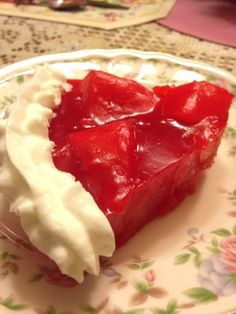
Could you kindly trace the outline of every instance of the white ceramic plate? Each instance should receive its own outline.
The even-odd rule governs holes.
[[[194,195],[187,197],[184,202],[168,215],[149,224],[142,230],[126,245],[117,251],[111,261],[104,265],[100,276],[96,278],[88,276],[83,284],[71,287],[62,287],[55,285],[61,277],[53,266],[45,263],[44,259],[33,253],[13,244],[2,235],[0,239],[0,313],[5,314],[17,311],[23,314],[84,314],[88,313],[103,314],[215,314],[236,313],[236,143],[236,109],[232,107],[228,125],[214,165],[205,175]],[[236,78],[225,71],[192,61],[185,60],[161,53],[132,51],[128,50],[89,50],[78,52],[38,57],[9,66],[0,70],[0,108],[11,102],[39,64],[51,63],[69,77],[81,77],[90,69],[99,69],[138,80],[147,85],[172,83],[179,84],[195,80],[210,80],[236,92]],[[15,223],[11,218],[6,218],[3,213],[7,205],[1,200],[1,218],[8,227]],[[62,277],[60,282],[65,286],[69,283]]]

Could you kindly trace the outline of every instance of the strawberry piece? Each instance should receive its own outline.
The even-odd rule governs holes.
[[[55,116],[50,123],[49,134],[49,139],[57,143],[64,143],[68,133],[75,132],[79,130],[89,128],[112,121],[126,118],[130,116],[142,114],[153,110],[156,106],[159,100],[154,94],[140,84],[132,80],[122,78],[99,71],[92,71],[82,80],[67,80],[72,87],[71,92],[63,93],[60,106],[55,109]]]
[[[89,190],[100,207],[105,211],[121,211],[124,205],[125,200],[132,186],[131,178],[133,162],[135,158],[134,133],[131,124],[127,121],[118,121],[94,129],[90,129],[79,132],[73,133],[68,136],[68,141],[73,156],[76,163],[74,167],[70,172],[78,179],[79,179],[85,188]]]
[[[153,90],[154,94],[160,98],[162,98],[168,93],[169,93],[172,88],[171,86],[167,85],[163,86],[157,86],[153,87]]]
[[[91,71],[81,83],[81,90],[83,102],[83,114],[84,120],[91,121],[97,125],[102,124],[127,117],[144,113],[151,111],[155,107],[158,102],[158,98],[150,91],[135,81],[128,79],[122,78],[100,71]]]
[[[225,122],[227,120],[229,107],[233,97],[229,92],[222,88],[207,82],[203,81],[201,82],[194,82],[176,87],[154,87],[153,91],[161,98],[160,107],[162,117],[165,118],[173,119],[181,123],[188,125],[196,124],[206,117],[214,115],[220,120]]]

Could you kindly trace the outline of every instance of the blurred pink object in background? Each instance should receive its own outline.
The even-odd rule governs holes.
[[[189,35],[221,44],[236,47],[236,0],[177,0],[175,5],[167,17],[158,21],[158,23],[162,25]]]

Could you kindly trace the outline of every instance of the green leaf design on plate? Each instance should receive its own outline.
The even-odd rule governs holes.
[[[213,247],[218,248],[219,244],[219,242],[217,238],[212,238],[211,243]]]
[[[214,247],[206,247],[206,249],[210,252],[215,254],[219,254],[221,252],[218,248]]]
[[[10,254],[6,251],[2,251],[0,254],[0,260],[2,261],[6,259],[9,255]]]
[[[7,251],[1,251],[0,254],[0,261],[5,261],[6,259],[10,260],[9,259],[15,260],[19,260],[23,258],[18,255],[10,253]]]
[[[175,264],[177,265],[186,263],[189,259],[191,256],[192,255],[188,253],[186,254],[181,254],[177,256],[176,256],[175,260]]]
[[[141,264],[141,269],[145,269],[151,266],[151,264],[152,266],[154,262],[152,261],[148,261]]]
[[[177,307],[177,303],[176,299],[173,299],[169,301],[167,305],[166,309],[160,308],[155,309],[153,312],[153,314],[176,314],[178,313],[176,309]]]
[[[39,281],[40,280],[41,280],[44,275],[44,273],[37,273],[33,275],[33,276],[29,281],[30,283]]]
[[[203,260],[202,261],[202,257],[201,254],[197,254],[194,256],[194,260],[193,260],[196,267],[199,268]]]
[[[15,303],[15,302],[12,296],[8,296],[5,300],[2,300],[1,304],[7,308],[14,311],[18,311],[23,310],[29,307],[28,306],[27,304],[19,304]]]
[[[228,274],[230,275],[228,276],[232,282],[236,282],[236,273],[230,273],[232,274]]]
[[[212,82],[216,81],[218,79],[215,77],[210,75],[206,77],[206,80]]]
[[[169,301],[167,305],[167,312],[170,314],[175,313],[176,307],[177,307],[177,303],[176,299],[173,299]]]
[[[200,254],[199,250],[197,248],[193,247],[189,247],[188,250],[193,253],[196,254]]]
[[[236,235],[236,225],[234,225],[233,230],[233,234]]]
[[[221,229],[217,229],[213,231],[212,232],[212,233],[223,237],[227,237],[231,235],[231,232],[228,230],[224,228],[219,228]]]
[[[23,83],[25,78],[24,77],[23,75],[18,75],[16,78],[16,80],[18,84],[22,84]]]
[[[226,137],[228,137],[235,138],[236,136],[236,128],[231,126],[228,126],[225,130],[225,131],[224,133]]]
[[[9,105],[13,102],[14,98],[13,96],[9,97],[8,96],[4,96],[3,100],[1,100],[0,107],[1,109]]]
[[[138,282],[134,283],[134,288],[138,291],[142,293],[146,293],[148,292],[150,288],[148,284],[144,282]]]
[[[203,303],[207,302],[214,301],[217,299],[217,296],[211,291],[207,289],[200,287],[197,287],[189,289],[184,292],[183,293],[187,296],[199,303]]]
[[[135,270],[140,270],[141,268],[142,267],[138,264],[134,263],[127,265],[130,269]]]

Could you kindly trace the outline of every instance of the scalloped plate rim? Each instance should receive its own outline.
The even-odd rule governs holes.
[[[87,57],[98,56],[107,58],[111,58],[124,56],[131,57],[136,57],[144,60],[153,59],[166,61],[185,66],[208,71],[227,80],[232,84],[236,84],[236,75],[234,75],[229,72],[218,67],[215,67],[208,64],[190,59],[175,56],[171,54],[161,52],[149,51],[145,51],[130,49],[87,49],[71,52],[60,53],[41,55],[27,59],[8,65],[4,67],[0,68],[0,80],[8,79],[11,76],[17,75],[20,70],[27,70],[31,66],[38,65],[44,63],[51,62],[55,63],[61,61],[69,61],[73,59]]]

